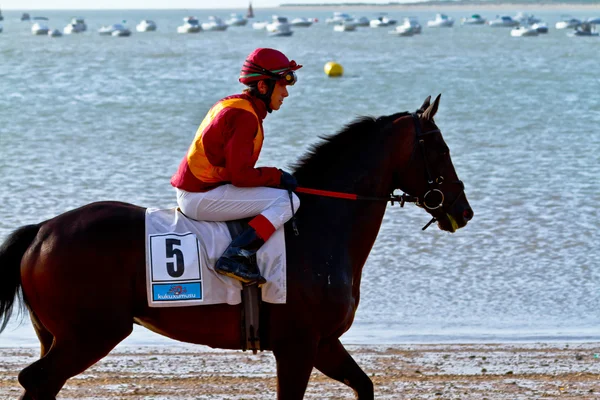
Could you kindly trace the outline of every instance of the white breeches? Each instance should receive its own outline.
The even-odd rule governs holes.
[[[254,217],[261,214],[268,219],[276,230],[280,228],[293,216],[288,192],[283,189],[264,187],[237,187],[230,184],[226,184],[213,189],[207,192],[187,192],[177,188],[177,203],[184,214],[190,218],[207,221],[227,221],[245,218]],[[297,211],[300,205],[300,201],[296,194],[292,194],[294,207],[294,211]]]

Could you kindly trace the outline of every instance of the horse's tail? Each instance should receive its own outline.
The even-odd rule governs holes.
[[[22,300],[20,267],[21,259],[39,231],[41,225],[28,225],[20,228],[11,233],[4,243],[0,247],[0,333],[3,331],[8,323],[13,311],[13,306],[15,299],[19,299],[20,311],[24,309],[26,303]]]

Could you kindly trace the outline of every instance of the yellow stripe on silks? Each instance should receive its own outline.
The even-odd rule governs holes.
[[[190,169],[194,176],[206,183],[214,183],[226,181],[231,181],[225,168],[212,165],[207,158],[203,141],[203,133],[215,118],[224,110],[228,108],[242,109],[251,113],[256,117],[258,123],[258,117],[249,101],[241,98],[232,98],[220,102],[214,105],[209,111],[202,122],[197,131],[194,140],[191,145],[187,155],[187,161]],[[259,122],[255,138],[252,158],[255,163],[258,158],[259,154],[262,147],[264,136]]]

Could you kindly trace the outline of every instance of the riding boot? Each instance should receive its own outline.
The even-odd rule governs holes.
[[[232,241],[221,257],[217,261],[215,265],[215,271],[220,274],[228,276],[241,281],[247,284],[258,282],[259,285],[266,283],[266,279],[260,275],[260,271],[257,264],[256,257],[256,252],[265,242],[260,238],[252,227],[249,227]]]

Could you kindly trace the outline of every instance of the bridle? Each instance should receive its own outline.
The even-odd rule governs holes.
[[[433,211],[443,207],[443,203],[445,198],[444,193],[435,186],[440,185],[444,182],[443,174],[433,178],[426,155],[427,155],[424,137],[430,134],[441,133],[440,129],[433,129],[422,133],[419,117],[417,113],[412,113],[412,117],[414,122],[415,136],[419,146],[423,160],[427,177],[428,191],[423,195],[422,200],[417,200],[416,205],[427,209]],[[452,208],[464,193],[464,183],[460,180],[451,182],[460,185],[461,191],[456,197],[454,201],[449,208]],[[433,217],[422,229],[423,230],[427,229],[432,224],[437,221],[437,217]]]
[[[381,201],[390,202],[392,206],[397,202],[402,208],[406,202],[414,203],[418,206],[426,209],[432,211],[442,208],[445,197],[444,194],[436,185],[440,185],[444,182],[444,178],[441,174],[434,179],[426,155],[427,155],[424,137],[431,134],[441,133],[440,129],[433,129],[422,133],[419,116],[419,111],[410,114],[414,122],[415,138],[422,155],[426,173],[428,189],[422,198],[405,193],[398,195],[391,194],[387,197],[377,197],[363,196],[355,194],[307,188],[298,186],[295,190],[295,192],[314,195],[352,200],[371,201]],[[292,191],[289,191],[290,201],[293,215],[292,220],[293,229],[297,237],[299,234],[296,224],[295,215],[292,197]],[[461,186],[461,192],[450,206],[451,209],[464,193],[464,185],[462,181],[458,180],[451,182]],[[437,221],[437,217],[433,217],[421,230],[427,229],[430,225]]]

